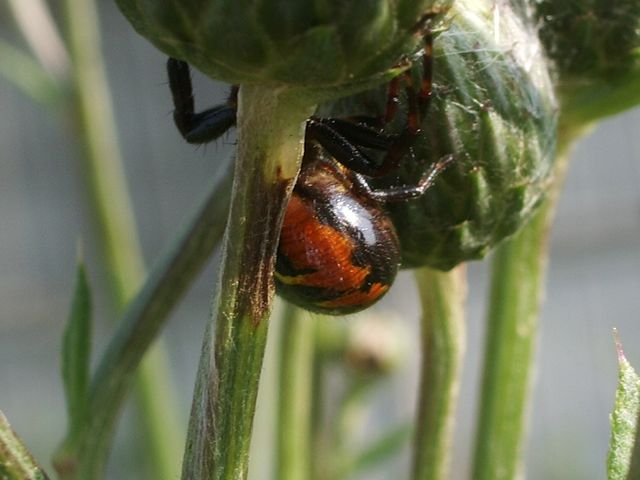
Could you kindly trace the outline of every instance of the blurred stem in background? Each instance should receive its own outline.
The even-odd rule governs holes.
[[[115,311],[121,312],[140,286],[146,276],[122,163],[111,104],[110,92],[105,76],[100,45],[98,16],[95,3],[91,0],[68,0],[63,3],[66,23],[68,50],[60,35],[46,3],[40,0],[25,1],[8,0],[8,5],[18,27],[39,63],[34,62],[17,50],[4,45],[0,45],[21,68],[5,68],[3,73],[19,72],[13,82],[20,86],[33,98],[55,105],[66,86],[72,85],[71,105],[75,119],[87,175],[87,183],[93,200],[94,216],[102,242]],[[182,422],[178,421],[174,390],[169,379],[169,370],[164,347],[159,343],[147,356],[140,370],[137,387],[138,406],[146,435],[148,465],[152,468],[151,477],[157,479],[174,479],[179,475],[183,432]],[[104,463],[107,451],[101,453]]]
[[[75,90],[74,101],[78,123],[78,131],[83,142],[85,168],[96,214],[96,218],[104,249],[114,303],[117,311],[121,312],[140,286],[146,276],[122,162],[112,109],[109,89],[106,79],[100,47],[98,12],[94,0],[67,0],[63,3]],[[147,354],[140,367],[136,388],[137,405],[146,435],[148,465],[151,467],[150,478],[168,480],[178,478],[180,469],[180,451],[183,444],[184,430],[179,419],[175,392],[170,380],[170,371],[166,351],[162,343],[157,343]],[[107,451],[90,453],[104,457],[98,465],[106,460]],[[92,473],[101,477],[103,469],[99,468]]]
[[[415,274],[422,306],[421,338],[422,342],[421,376],[416,421],[416,431],[414,441],[413,480],[444,480],[449,478],[449,468],[458,393],[460,384],[466,340],[465,318],[466,280],[466,269],[463,265],[448,272],[442,272],[427,268],[418,269]]]
[[[277,442],[276,455],[277,461],[276,470],[279,480],[305,480],[311,478],[311,447],[312,403],[320,400],[312,398],[314,346],[315,321],[307,315],[303,315],[301,310],[287,303],[282,310],[280,330],[280,341],[278,347],[280,351],[278,384],[277,391],[278,401]]]
[[[400,452],[408,444],[412,431],[410,422],[395,423],[376,416],[376,410],[371,408],[373,398],[392,376],[404,363],[408,340],[403,321],[395,313],[371,310],[354,316],[346,323],[331,317],[318,316],[314,326],[314,354],[312,370],[311,438],[312,449],[311,462],[311,478],[315,480],[344,480],[354,478],[365,478],[364,474],[384,464]],[[381,432],[372,437],[369,422],[375,425],[388,423]],[[333,394],[338,380],[340,393]]]
[[[36,59],[48,74],[60,82],[67,80],[70,70],[71,60],[67,49],[59,33],[46,2],[42,0],[7,0],[10,11],[20,31]]]

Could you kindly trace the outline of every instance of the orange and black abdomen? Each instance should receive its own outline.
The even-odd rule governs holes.
[[[280,238],[275,277],[278,294],[287,300],[308,310],[335,315],[353,313],[372,305],[386,293],[395,278],[400,260],[399,245],[395,230],[388,218],[377,206],[355,194],[351,184],[347,179],[337,174],[338,170],[319,161],[304,167],[286,211]]]

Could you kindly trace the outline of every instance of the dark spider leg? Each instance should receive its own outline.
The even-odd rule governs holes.
[[[428,28],[424,34],[423,38],[424,42],[422,61],[423,61],[423,73],[421,87],[419,96],[420,100],[420,108],[423,113],[429,108],[432,96],[433,72],[433,34]]]
[[[167,70],[174,106],[173,118],[178,130],[187,142],[197,144],[207,143],[215,140],[236,124],[237,96],[237,87],[233,87],[227,103],[196,113],[195,110],[190,70],[187,63],[170,57],[167,62]]]
[[[312,140],[316,141],[334,158],[340,163],[351,170],[365,175],[374,177],[379,175],[379,167],[373,159],[363,152],[350,141],[333,128],[325,123],[313,119],[307,120],[306,133],[307,141]]]
[[[447,155],[431,166],[427,172],[422,177],[416,185],[395,186],[384,189],[373,189],[361,175],[357,173],[353,173],[350,177],[354,185],[362,195],[379,202],[391,202],[404,201],[417,198],[423,195],[434,183],[439,174],[447,168],[454,159],[453,155]]]
[[[385,111],[383,119],[383,126],[390,123],[396,115],[399,103],[399,99],[400,83],[401,76],[399,75],[389,82],[387,92],[387,99]]]
[[[346,120],[314,118],[310,119],[307,124],[307,134],[310,139],[314,139],[321,145],[339,162],[351,170],[370,177],[378,177],[383,176],[397,168],[401,160],[410,150],[420,130],[419,126],[418,97],[413,86],[413,81],[409,71],[404,74],[409,108],[407,124],[402,133],[396,136],[387,135],[368,126],[363,124],[352,123]],[[373,149],[386,150],[387,153],[381,162],[377,162],[359,148],[359,146]]]
[[[383,133],[378,129],[371,126],[364,122],[360,121],[353,117],[347,119],[341,118],[325,118],[311,117],[309,123],[320,123],[334,131],[355,145],[362,147],[379,150],[387,150],[392,144],[394,137]],[[313,125],[312,130],[316,127]]]

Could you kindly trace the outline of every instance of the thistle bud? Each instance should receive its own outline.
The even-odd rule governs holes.
[[[495,245],[513,233],[531,217],[550,184],[554,158],[557,108],[547,63],[535,29],[524,14],[526,9],[513,10],[508,2],[458,0],[445,19],[446,29],[434,37],[432,100],[426,111],[422,111],[421,130],[412,149],[413,155],[405,155],[398,171],[382,179],[369,182],[375,190],[396,185],[415,185],[433,164],[450,155],[454,159],[426,193],[417,199],[387,204],[387,208],[397,229],[402,249],[403,267],[429,266],[440,269],[449,269],[462,261],[481,258]],[[382,115],[388,95],[383,87],[332,103],[324,109],[327,115]],[[407,96],[403,96],[395,120],[384,128],[388,133],[398,134],[407,123]],[[424,70],[419,57],[412,68],[414,86],[420,86]]]
[[[396,65],[403,55],[413,50],[417,41],[416,32],[421,28],[421,20],[427,12],[443,12],[451,0],[343,0],[339,1],[295,0],[215,0],[193,1],[153,0],[117,0],[119,7],[137,31],[165,53],[188,62],[209,76],[229,83],[280,84],[313,88],[322,87],[336,89],[343,85],[361,84],[376,78]]]

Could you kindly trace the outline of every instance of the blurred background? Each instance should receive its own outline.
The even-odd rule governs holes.
[[[526,450],[527,475],[532,479],[603,479],[617,371],[612,329],[617,326],[629,360],[640,369],[640,137],[640,109],[602,123],[577,146],[551,237],[551,258],[539,338],[534,392],[530,410],[530,437]],[[63,110],[37,104],[0,75],[0,408],[46,469],[53,449],[64,434],[65,410],[58,366],[61,336],[72,292],[78,243],[82,243],[95,303],[94,359],[104,347],[116,316],[106,295],[106,280],[79,157],[82,145]],[[100,14],[104,53],[121,147],[145,260],[150,267],[200,202],[230,156],[234,136],[200,149],[184,143],[173,126],[164,57],[131,29],[111,1],[101,1]],[[405,272],[375,312],[393,312],[405,343],[402,365],[380,388],[366,422],[411,421],[417,384],[418,301],[410,274]],[[180,403],[180,414],[186,423],[205,322],[208,316],[218,260],[216,256],[174,313],[164,334]],[[469,469],[483,343],[487,261],[469,264],[468,339],[456,434],[452,479],[466,479]],[[110,464],[110,479],[138,478],[137,423],[129,408],[120,424],[117,443]],[[195,74],[195,87],[200,108],[224,100],[227,87]],[[0,39],[5,43],[28,50],[6,6],[0,2]],[[266,435],[273,414],[264,404],[257,423],[260,435]],[[393,463],[394,477],[409,463],[407,452]],[[251,469],[253,478],[263,480],[267,467],[263,463]]]

